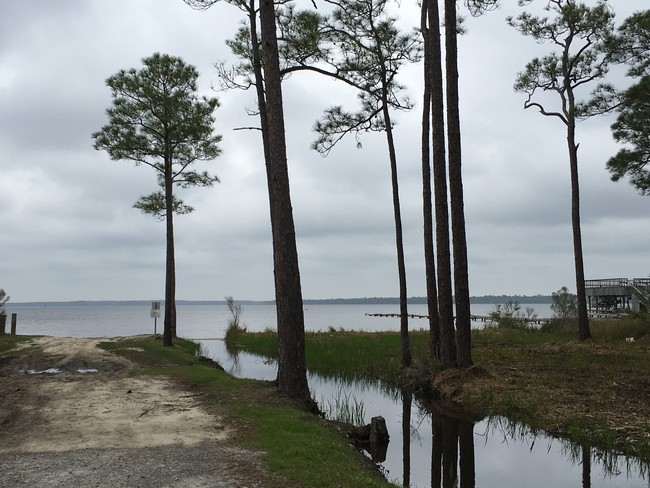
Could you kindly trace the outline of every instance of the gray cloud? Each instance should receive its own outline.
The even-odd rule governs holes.
[[[156,179],[151,169],[109,159],[105,153],[93,150],[91,134],[104,124],[111,96],[104,79],[123,68],[139,67],[140,59],[157,51],[178,55],[199,68],[201,93],[221,99],[214,130],[223,135],[223,156],[204,167],[222,179],[214,188],[182,190],[179,194],[197,212],[176,218],[178,295],[182,299],[219,299],[228,294],[239,298],[268,299],[273,297],[272,254],[266,181],[259,131],[234,129],[258,124],[244,109],[255,108],[253,91],[216,93],[216,61],[232,59],[223,41],[234,33],[242,16],[236,8],[222,3],[205,12],[195,12],[179,0],[77,0],[62,2],[25,1],[0,3],[0,247],[3,251],[0,284],[15,300],[144,299],[162,297],[164,282],[164,225],[130,207],[137,198],[156,189]],[[564,285],[574,288],[568,162],[562,125],[522,107],[522,95],[512,92],[513,79],[531,57],[546,50],[505,25],[504,15],[518,11],[512,6],[483,17],[467,19],[468,34],[460,42],[463,155],[471,293],[549,293]],[[360,150],[353,137],[343,140],[326,159],[309,149],[313,125],[325,108],[339,103],[354,109],[356,95],[331,81],[298,73],[285,82],[284,96],[293,204],[305,297],[397,295],[397,286],[389,170],[384,134],[362,134]],[[587,277],[646,276],[650,222],[648,202],[624,182],[611,183],[603,165],[618,149],[610,135],[611,118],[602,118],[579,125],[584,247]],[[396,134],[410,295],[424,295],[420,166],[420,67],[407,68],[403,79],[416,106],[412,112],[396,114]],[[416,6],[404,4],[396,11],[409,28],[420,21]],[[643,6],[638,2],[612,2],[621,19]]]

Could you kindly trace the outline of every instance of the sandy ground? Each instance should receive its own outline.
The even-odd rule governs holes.
[[[96,347],[100,339],[86,339],[45,337],[37,339],[17,358],[0,358],[0,487],[26,486],[37,487],[72,486],[185,487],[242,487],[265,486],[258,454],[234,447],[229,441],[232,432],[222,422],[218,412],[202,403],[201,393],[185,391],[168,379],[129,376],[129,362]]]

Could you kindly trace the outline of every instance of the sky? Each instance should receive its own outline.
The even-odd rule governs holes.
[[[127,161],[115,161],[93,147],[92,134],[106,124],[112,94],[104,81],[121,69],[141,68],[141,59],[157,52],[178,56],[199,69],[199,92],[220,98],[214,129],[223,136],[221,157],[201,167],[215,173],[222,182],[214,187],[179,190],[178,195],[196,212],[175,218],[178,300],[221,300],[228,294],[238,299],[265,300],[274,298],[272,248],[266,179],[259,131],[235,129],[258,124],[246,111],[255,109],[254,91],[220,91],[215,63],[236,63],[224,41],[232,37],[243,17],[239,9],[222,2],[205,11],[194,11],[181,0],[25,0],[0,3],[0,285],[14,302],[86,300],[152,300],[164,297],[165,225],[131,207],[139,197],[157,190],[154,171]],[[471,295],[549,294],[563,286],[575,291],[571,226],[569,168],[564,126],[557,120],[523,108],[525,96],[512,91],[516,75],[531,58],[551,50],[507,26],[504,17],[521,12],[514,1],[504,0],[501,9],[479,18],[466,18],[467,33],[459,41],[460,85],[464,191]],[[353,137],[340,142],[325,159],[310,148],[313,124],[327,107],[338,104],[354,110],[356,98],[352,90],[315,75],[297,73],[283,83],[290,180],[304,298],[398,296],[397,271],[389,167],[384,134],[361,134],[359,149]],[[641,196],[627,181],[611,182],[604,163],[620,149],[611,136],[612,117],[601,117],[578,124],[583,243],[586,279],[647,277],[650,273],[650,198]],[[394,114],[409,296],[425,296],[420,161],[421,65],[406,66],[400,77],[416,107],[409,113]],[[610,0],[618,21],[647,6],[645,0]],[[417,2],[403,2],[394,11],[406,29],[419,23]],[[612,72],[617,82],[626,83],[620,72]]]

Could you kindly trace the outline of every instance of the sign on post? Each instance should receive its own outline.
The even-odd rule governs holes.
[[[151,312],[150,314],[153,319],[154,317],[154,335],[158,334],[157,333],[157,320],[160,316],[160,301],[153,301],[152,303]]]

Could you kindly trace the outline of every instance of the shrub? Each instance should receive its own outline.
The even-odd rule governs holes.
[[[525,330],[529,330],[529,321],[534,319],[538,316],[534,311],[534,307],[526,307],[525,311],[522,311],[519,303],[511,300],[502,305],[497,303],[494,311],[489,314],[492,326],[498,328]]]
[[[577,296],[569,292],[568,287],[564,286],[559,290],[552,293],[552,300],[551,309],[553,312],[553,318],[563,320],[568,320],[577,319],[578,314],[577,311]]]
[[[241,319],[242,308],[241,304],[235,304],[234,300],[232,296],[226,296],[225,298],[227,306],[231,314],[225,336],[225,343],[227,348],[231,349],[238,343],[240,335],[246,332],[246,328],[241,325]]]

